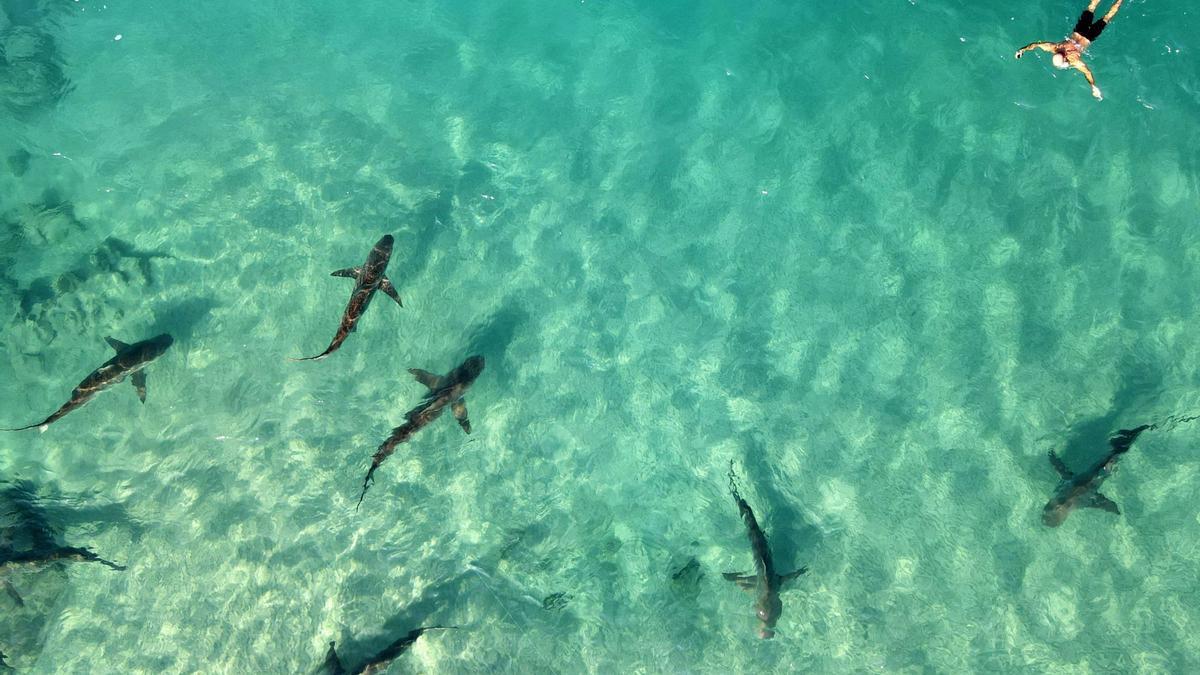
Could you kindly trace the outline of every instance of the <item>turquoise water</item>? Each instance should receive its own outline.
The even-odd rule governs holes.
[[[0,18],[8,67],[0,72],[0,426],[28,425],[51,413],[86,374],[111,356],[104,335],[131,342],[169,331],[176,345],[149,368],[146,405],[123,383],[41,433],[0,435],[0,478],[34,488],[60,540],[128,566],[124,573],[82,563],[15,577],[26,607],[0,593],[0,650],[27,672],[301,673],[319,667],[331,639],[348,660],[361,659],[420,624],[463,627],[424,635],[390,672],[1194,672],[1200,669],[1198,424],[1144,433],[1102,490],[1125,512],[1077,511],[1057,530],[1042,526],[1039,512],[1057,482],[1047,451],[1080,468],[1102,456],[1110,432],[1200,410],[1194,290],[1200,282],[1200,74],[1196,11],[1182,0],[1130,1],[1088,57],[1106,99],[1095,103],[1082,79],[1034,55],[1015,63],[1015,48],[1068,31],[1082,3],[1048,2],[1008,9],[971,3],[607,2],[128,3],[4,1]],[[406,368],[444,372],[476,352],[488,365],[467,398],[475,433],[466,437],[446,414],[384,464],[359,513],[353,509],[372,452],[424,394]],[[719,575],[751,567],[749,545],[724,479],[732,459],[782,568],[811,567],[786,593],[776,640],[758,640],[751,599]],[[385,232],[397,237],[390,268],[406,308],[378,298],[341,351],[318,363],[291,363],[328,345],[352,285],[328,272],[360,263]]]

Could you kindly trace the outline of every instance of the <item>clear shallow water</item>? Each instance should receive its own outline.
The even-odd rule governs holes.
[[[1126,513],[1077,512],[1055,531],[1038,519],[1057,478],[1044,455],[1056,448],[1074,468],[1095,460],[1112,430],[1200,410],[1195,314],[1200,76],[1194,57],[1197,18],[1184,2],[1129,3],[1089,59],[1107,99],[1097,105],[1078,75],[1057,76],[1046,59],[1011,60],[1015,47],[1068,31],[1079,8],[1064,2],[1011,10],[960,3],[873,3],[842,9],[791,3],[360,3],[356,9],[219,2],[167,8],[82,2],[65,9],[4,7],[34,74],[10,77],[0,141],[0,232],[3,425],[30,424],[52,411],[84,375],[110,356],[103,335],[131,341],[169,330],[177,344],[149,369],[145,406],[125,383],[42,433],[0,435],[0,476],[35,484],[64,541],[130,566],[123,574],[88,564],[30,578],[28,621],[1,620],[0,648],[30,672],[306,672],[320,664],[329,639],[354,661],[420,624],[465,626],[421,638],[393,671],[651,672],[816,671],[1186,672],[1198,668],[1196,426],[1144,434],[1103,489]],[[474,352],[489,362],[468,398],[475,434],[441,419],[385,463],[359,514],[353,508],[372,451],[423,394],[407,367],[444,372]],[[751,600],[718,576],[751,562],[724,476],[733,458],[782,568],[812,568],[786,595],[777,640],[756,639]],[[398,239],[390,268],[407,308],[377,300],[341,351],[322,363],[289,363],[328,344],[351,284],[327,273],[359,262],[384,231]],[[671,580],[693,556],[703,577]],[[541,606],[554,592],[570,596],[561,610]],[[19,655],[4,639],[41,650]]]

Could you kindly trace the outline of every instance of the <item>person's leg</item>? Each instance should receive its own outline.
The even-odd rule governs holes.
[[[1105,20],[1101,19],[1092,23],[1082,30],[1077,29],[1076,32],[1077,32],[1088,40],[1093,42],[1100,36],[1107,24]]]
[[[1087,11],[1094,13],[1099,4],[1100,0],[1091,0],[1091,1],[1087,8]]]
[[[1115,17],[1123,2],[1123,0],[1116,0],[1116,1],[1102,19],[1103,22],[1107,23],[1111,21],[1113,17]]]
[[[1110,21],[1116,14],[1124,0],[1117,0],[1103,18],[1090,24],[1087,28],[1080,30],[1080,27],[1085,23],[1082,17],[1075,30],[1088,39],[1092,41],[1098,38]],[[1093,18],[1091,11],[1085,11],[1084,16],[1089,20]]]
[[[1092,8],[1084,10],[1073,29],[1073,32],[1078,33],[1089,39],[1088,34],[1092,29],[1094,18],[1094,14]]]

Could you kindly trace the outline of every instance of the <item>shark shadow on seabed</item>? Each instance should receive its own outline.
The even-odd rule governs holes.
[[[499,673],[531,671],[530,663],[521,659],[522,642],[528,640],[531,632],[562,631],[564,620],[573,626],[565,631],[574,632],[582,627],[566,612],[552,611],[539,596],[542,592],[529,587],[517,576],[502,571],[503,562],[515,548],[528,545],[519,531],[501,547],[481,554],[481,558],[453,564],[457,571],[436,575],[445,580],[423,589],[419,597],[387,620],[379,630],[366,637],[360,637],[345,628],[326,652],[324,662],[312,673],[322,675],[363,672],[360,668],[389,654],[402,655],[420,635],[416,631],[456,628],[467,636],[483,622],[509,635],[525,634],[523,638],[514,638],[513,648],[493,655],[497,660],[486,667]],[[455,616],[465,611],[482,618],[463,624],[436,621],[434,617]],[[552,672],[543,663],[531,669],[538,672]],[[420,668],[411,664],[398,670],[417,672]],[[432,632],[426,638],[442,639]]]
[[[162,303],[154,307],[154,320],[150,327],[150,333],[169,333],[178,341],[182,343],[191,342],[199,334],[205,332],[198,329],[211,320],[212,311],[219,306],[215,298],[209,295],[182,298]]]
[[[38,113],[53,108],[73,87],[65,73],[65,64],[53,32],[54,23],[34,8],[46,3],[36,3],[29,0],[3,0],[0,4],[3,13],[0,17],[0,100],[9,113],[18,118],[30,118]],[[6,14],[8,21],[2,21]]]
[[[69,577],[66,562],[94,562],[116,571],[123,571],[124,567],[102,558],[87,548],[61,544],[59,534],[30,484],[26,482],[0,482],[0,650],[13,668],[25,668],[33,665],[41,651],[47,626],[52,624],[62,610],[61,601],[68,587]]]
[[[511,390],[520,373],[520,367],[508,353],[518,333],[529,328],[530,315],[522,305],[510,298],[505,300],[503,305],[484,320],[473,326],[469,334],[467,353],[480,355],[487,359],[491,379],[503,390]]]
[[[1129,425],[1129,416],[1150,408],[1163,394],[1163,375],[1155,364],[1141,363],[1126,357],[1117,368],[1118,385],[1105,414],[1071,422],[1064,442],[1059,435],[1043,436],[1040,440],[1055,438],[1053,450],[1069,464],[1086,464],[1092,462],[1102,453],[1108,439],[1114,431]],[[1040,475],[1044,465],[1039,465],[1036,472]]]
[[[12,330],[27,334],[32,344],[48,345],[61,335],[73,336],[91,331],[96,325],[117,325],[125,322],[120,308],[109,302],[95,302],[96,298],[116,297],[132,292],[139,296],[146,294],[144,289],[157,285],[154,261],[173,257],[161,251],[139,249],[128,242],[115,237],[106,238],[88,253],[76,257],[66,253],[49,239],[42,243],[28,233],[30,220],[13,213],[2,213],[0,217],[0,306]],[[57,208],[58,217],[74,213],[69,203]],[[5,226],[13,217],[21,221],[21,226]]]
[[[742,444],[746,451],[739,459],[739,463],[745,472],[747,484],[754,486],[754,492],[771,508],[765,510],[763,526],[767,531],[780,533],[772,541],[772,549],[776,557],[785,564],[790,561],[811,560],[818,556],[818,550],[828,531],[810,520],[803,508],[797,506],[801,497],[780,489],[777,484],[789,485],[787,480],[780,481],[780,469],[771,465],[772,451],[762,433],[756,431],[744,436]]]
[[[62,311],[71,307],[63,307],[64,300],[75,299],[81,289],[90,289],[94,292],[111,289],[124,289],[130,287],[150,287],[156,284],[152,260],[173,258],[170,254],[153,250],[141,250],[129,243],[116,237],[108,237],[89,254],[72,267],[56,275],[52,274],[33,279],[21,290],[20,301],[21,313],[25,319],[37,321],[44,319],[49,311]]]
[[[408,651],[418,638],[429,631],[457,629],[459,626],[431,624],[420,627],[417,617],[428,617],[468,594],[467,586],[472,580],[472,575],[464,570],[446,581],[425,590],[420,599],[386,621],[379,633],[373,637],[363,638],[351,637],[346,630],[338,641],[331,640],[322,664],[313,671],[314,675],[343,675],[351,673],[377,672]]]

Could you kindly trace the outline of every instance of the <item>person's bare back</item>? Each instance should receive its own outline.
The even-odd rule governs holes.
[[[1102,95],[1089,68],[1083,61],[1083,55],[1092,42],[1096,40],[1107,25],[1115,16],[1124,0],[1117,0],[1100,21],[1094,21],[1094,12],[1101,0],[1092,0],[1080,17],[1070,37],[1058,42],[1039,41],[1028,44],[1017,51],[1014,58],[1020,59],[1027,50],[1038,49],[1051,53],[1054,66],[1060,69],[1074,69],[1080,71],[1086,78],[1091,88],[1092,95],[1098,100],[1102,100]]]

